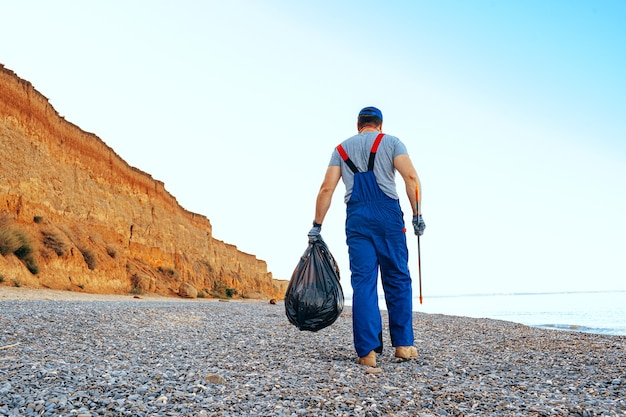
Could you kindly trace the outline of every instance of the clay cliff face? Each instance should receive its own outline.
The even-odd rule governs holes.
[[[163,183],[129,165],[101,140],[60,117],[45,97],[11,71],[0,65],[0,285],[22,285],[98,293],[149,293],[188,296],[225,296],[283,299],[288,281],[274,280],[265,262],[240,251],[236,247],[213,238],[211,225],[207,217],[184,210],[165,189]]]

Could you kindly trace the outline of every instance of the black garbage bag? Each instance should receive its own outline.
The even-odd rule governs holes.
[[[339,269],[334,258],[321,236],[310,242],[293,273],[285,295],[285,303],[286,315],[290,322],[301,330],[305,330],[315,332],[333,324],[340,315],[344,306],[344,296],[340,282]]]

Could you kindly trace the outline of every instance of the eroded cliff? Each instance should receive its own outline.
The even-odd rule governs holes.
[[[288,281],[273,279],[265,262],[238,250],[236,246],[214,239],[210,222],[206,217],[186,210],[166,191],[162,182],[129,165],[99,138],[60,117],[45,97],[33,88],[32,84],[0,65],[0,256],[0,285],[22,285],[98,293],[153,293],[166,295],[201,296],[234,296],[256,298],[283,298]]]

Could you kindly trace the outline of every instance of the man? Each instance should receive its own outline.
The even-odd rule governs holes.
[[[353,291],[353,328],[354,344],[360,365],[376,367],[376,353],[382,353],[382,318],[378,307],[377,282],[379,268],[389,317],[389,330],[396,357],[405,360],[417,357],[417,350],[414,345],[411,279],[408,268],[408,253],[403,216],[395,186],[395,171],[399,172],[404,181],[407,195],[413,211],[413,227],[416,235],[424,233],[425,225],[416,201],[421,201],[421,188],[418,175],[407,153],[406,147],[398,138],[382,133],[383,116],[380,110],[374,107],[366,107],[359,112],[357,123],[358,134],[344,141],[334,150],[316,201],[315,219],[308,235],[313,240],[320,234],[323,221],[331,204],[332,196],[341,177],[346,187],[345,201],[347,206],[346,233]]]

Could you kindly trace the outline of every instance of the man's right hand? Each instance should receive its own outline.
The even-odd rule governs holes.
[[[414,215],[412,221],[413,226],[415,235],[420,236],[422,236],[424,232],[426,226],[421,214],[417,215]]]

